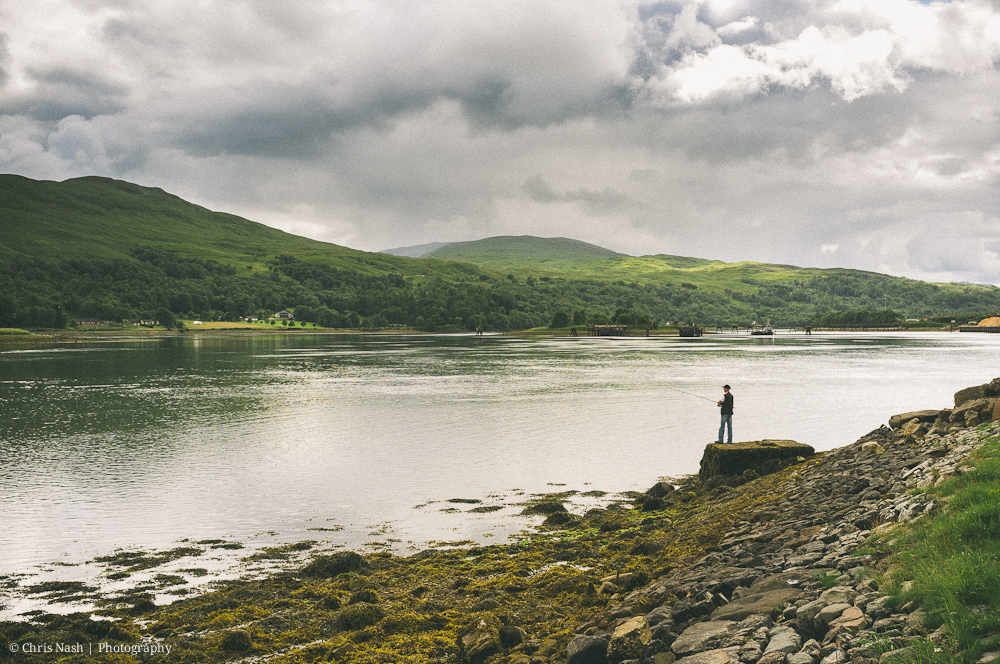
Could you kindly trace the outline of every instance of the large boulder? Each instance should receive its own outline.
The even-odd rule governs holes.
[[[894,415],[889,418],[889,426],[893,429],[899,429],[905,424],[915,419],[921,422],[926,422],[931,423],[938,419],[941,411],[936,409],[934,410],[923,410],[904,413]]]
[[[768,474],[796,461],[799,457],[808,458],[816,452],[811,446],[788,440],[764,439],[766,440],[726,444],[710,444],[706,446],[701,463],[699,478],[704,482],[714,477],[730,477],[740,475],[751,469],[759,475]]]
[[[732,631],[737,624],[735,621],[722,620],[718,621],[713,620],[694,624],[685,629],[672,645],[671,648],[675,654],[681,657],[706,650],[714,646]]]
[[[989,383],[960,390],[954,394],[954,403],[955,407],[961,406],[967,402],[988,397],[995,397],[1000,396],[1000,378],[996,378]]]
[[[970,400],[969,400],[954,409],[950,417],[950,422],[962,424],[968,420],[974,415],[980,422],[985,421],[991,421],[993,412],[997,401],[997,397],[984,397]]]
[[[811,573],[784,572],[760,579],[753,583],[741,597],[716,609],[710,619],[715,620],[742,620],[752,615],[772,613],[778,606],[788,606],[802,594],[799,583],[812,577]]]
[[[607,657],[608,641],[602,638],[586,635],[576,637],[570,641],[567,647],[567,664],[607,664]]]
[[[752,615],[765,614],[771,614],[778,607],[787,606],[801,595],[802,591],[796,588],[785,588],[763,592],[747,594],[729,603],[718,608],[712,615],[712,620],[725,620],[740,621]]]

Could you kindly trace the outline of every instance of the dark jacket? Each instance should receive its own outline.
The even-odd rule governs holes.
[[[730,393],[726,393],[722,401],[721,408],[721,415],[732,415],[734,402],[733,395]]]

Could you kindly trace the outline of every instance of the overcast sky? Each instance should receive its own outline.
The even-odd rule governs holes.
[[[45,180],[98,174],[163,188],[188,200],[318,239],[364,250],[519,234],[571,237],[634,255],[665,253],[732,261],[751,260],[810,266],[858,268],[935,281],[1000,282],[1000,0],[757,0],[629,1],[479,0],[0,0],[0,170]]]

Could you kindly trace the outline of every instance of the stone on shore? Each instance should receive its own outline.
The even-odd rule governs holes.
[[[634,659],[639,657],[642,651],[642,646],[648,643],[651,639],[651,629],[644,617],[637,617],[629,620],[616,628],[612,635],[607,648],[607,656],[610,662],[617,662],[627,659]]]
[[[752,615],[763,614],[770,614],[778,607],[787,605],[801,594],[800,590],[793,588],[784,588],[760,593],[749,594],[739,598],[717,609],[712,615],[712,620],[728,620],[737,621],[742,620]]]
[[[713,620],[708,622],[696,623],[687,628],[673,643],[671,648],[676,655],[683,656],[705,650],[732,630],[737,623],[729,620]]]
[[[967,402],[980,399],[987,397],[995,397],[1000,396],[1000,378],[997,378],[989,383],[960,390],[954,394],[954,404],[956,408],[961,406]]]
[[[576,637],[570,641],[567,647],[567,664],[607,664],[607,657],[608,639],[584,635]]]
[[[813,456],[815,450],[811,446],[788,440],[766,439],[765,440],[726,444],[710,444],[706,446],[702,460],[699,478],[703,482],[717,476],[730,477],[740,475],[751,469],[758,475],[769,474],[788,464],[796,462],[799,457],[807,458]]]
[[[735,664],[740,661],[733,657],[724,650],[718,649],[690,655],[676,661],[675,664]]]
[[[905,424],[915,419],[921,422],[925,422],[932,423],[938,418],[941,412],[938,408],[933,410],[922,410],[898,414],[890,417],[888,423],[892,429],[899,429]]]

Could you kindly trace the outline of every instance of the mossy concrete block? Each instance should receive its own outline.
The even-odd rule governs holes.
[[[703,482],[713,477],[721,476],[728,477],[740,475],[750,469],[761,475],[768,474],[796,461],[800,457],[808,458],[814,455],[815,451],[811,446],[788,440],[765,440],[726,444],[710,444],[706,446],[701,463],[699,477]]]

